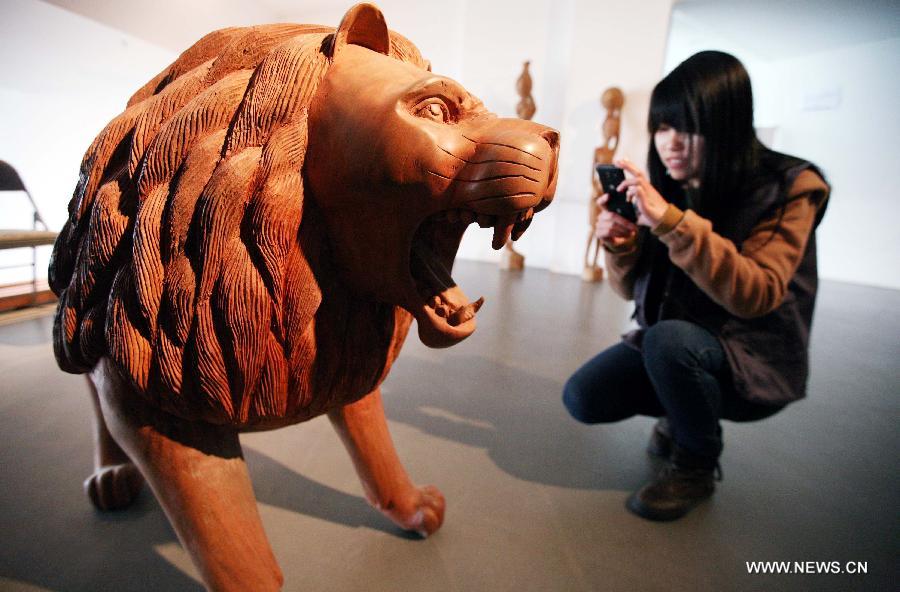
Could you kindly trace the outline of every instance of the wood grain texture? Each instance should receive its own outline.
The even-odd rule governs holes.
[[[467,225],[493,226],[495,246],[520,235],[552,198],[556,187],[559,133],[529,121],[497,118],[457,82],[432,74],[412,43],[389,31],[380,10],[365,2],[350,8],[336,30],[304,25],[270,25],[220,31],[206,36],[134,95],[125,111],[106,127],[87,151],[65,226],[55,245],[49,278],[60,299],[54,326],[54,352],[63,370],[88,374],[96,409],[94,471],[84,484],[88,496],[101,511],[129,506],[146,479],[210,590],[278,590],[284,581],[261,524],[238,438],[239,431],[273,429],[327,413],[352,459],[369,502],[400,528],[428,536],[442,526],[445,501],[435,486],[417,487],[405,472],[389,434],[379,389],[416,318],[420,340],[432,347],[449,347],[473,334],[482,298],[471,302],[449,273]]]
[[[315,325],[322,298],[319,276],[328,276],[327,238],[312,223],[304,241],[303,163],[306,151],[308,106],[330,62],[323,50],[333,29],[311,25],[276,25],[224,29],[205,36],[132,96],[125,111],[103,129],[85,155],[66,224],[55,247],[50,271],[51,285],[60,298],[53,340],[60,367],[70,372],[88,372],[107,355],[147,401],[181,417],[248,427],[293,415],[302,420],[341,402],[339,392],[362,396],[382,378],[393,354],[394,333],[408,330],[408,316],[371,303],[350,315],[329,311]],[[347,377],[340,361],[316,363],[323,347],[340,360],[359,351],[376,350],[373,360],[358,370],[364,377]],[[360,318],[363,337],[346,343],[323,335],[323,330],[347,330],[349,319],[375,314],[375,319]],[[424,63],[414,46],[397,34],[390,43],[394,56],[420,66]],[[337,307],[354,307],[358,304],[332,281]],[[316,405],[314,393],[323,393]]]

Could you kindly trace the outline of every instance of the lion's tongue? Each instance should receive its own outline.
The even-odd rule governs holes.
[[[430,250],[426,244],[419,243],[411,251],[411,266],[416,277],[427,286],[427,291],[435,297],[423,294],[427,301],[437,299],[433,304],[444,304],[449,310],[446,319],[451,326],[456,326],[473,318],[484,302],[483,297],[471,303],[463,291],[454,281],[449,272],[437,256]]]

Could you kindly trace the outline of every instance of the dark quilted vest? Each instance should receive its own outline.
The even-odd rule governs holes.
[[[664,319],[682,319],[694,322],[706,328],[720,339],[729,361],[734,389],[739,396],[750,401],[771,405],[782,405],[804,397],[808,375],[808,343],[818,282],[815,232],[813,230],[801,261],[781,305],[766,315],[751,319],[739,319],[714,302],[678,268],[669,262],[666,246],[650,233],[646,233],[641,258],[638,263],[634,292],[636,307],[635,318],[642,329]],[[739,249],[759,222],[779,215],[789,189],[800,172],[808,168],[821,175],[812,163],[774,152],[768,152],[763,156],[758,184],[739,205],[714,221],[714,231],[732,241]],[[815,226],[821,221],[825,208],[823,204],[817,215]]]

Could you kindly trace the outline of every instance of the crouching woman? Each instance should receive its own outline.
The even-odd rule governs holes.
[[[823,217],[829,189],[817,167],[806,161],[769,150],[758,141],[753,126],[752,92],[748,74],[736,57],[710,50],[690,57],[658,83],[652,94],[648,124],[653,140],[648,152],[648,175],[627,159],[616,163],[631,174],[620,186],[638,211],[636,224],[603,208],[594,227],[606,250],[605,259],[611,285],[620,296],[634,300],[637,329],[583,365],[566,383],[562,399],[572,416],[586,424],[615,422],[638,414],[659,417],[648,450],[669,460],[658,477],[628,498],[627,508],[649,520],[676,520],[713,493],[723,441],[720,420],[751,421],[770,416],[804,395],[808,372],[808,342],[817,288],[815,229]],[[606,194],[597,201],[602,208]]]

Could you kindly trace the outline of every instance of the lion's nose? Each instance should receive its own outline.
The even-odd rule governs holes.
[[[550,129],[546,129],[539,134],[548,142],[551,149],[551,158],[548,164],[549,170],[547,184],[547,191],[543,198],[539,208],[542,209],[548,205],[552,199],[555,192],[558,170],[559,140],[559,134],[556,130]]]
[[[559,140],[559,133],[555,130],[550,129],[543,131],[540,135],[547,141],[554,153],[558,152]]]

